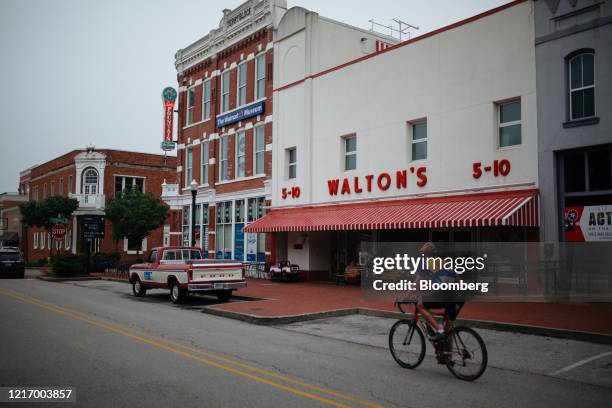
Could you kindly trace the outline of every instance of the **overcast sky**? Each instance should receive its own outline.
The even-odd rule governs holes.
[[[199,0],[0,0],[0,87],[5,95],[0,100],[0,192],[17,190],[19,171],[90,143],[99,148],[109,148],[158,153],[162,134],[161,90],[166,85],[176,86],[174,52],[191,43],[218,26],[224,8],[234,8],[243,2],[239,0],[210,1]],[[510,1],[508,0],[385,0],[367,1],[341,0],[288,0],[288,7],[298,5],[317,12],[321,15],[364,28],[370,28],[369,18],[388,25],[396,18],[420,27],[419,35]]]

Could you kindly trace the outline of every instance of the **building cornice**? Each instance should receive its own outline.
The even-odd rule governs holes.
[[[179,75],[189,68],[205,60],[215,58],[218,53],[264,28],[275,28],[275,8],[286,9],[286,0],[248,0],[233,10],[225,9],[218,28],[212,30],[205,36],[184,48],[177,51],[175,55],[175,66]]]

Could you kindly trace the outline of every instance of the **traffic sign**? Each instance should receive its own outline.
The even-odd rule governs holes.
[[[67,230],[65,224],[61,224],[57,223],[59,224],[54,224],[51,229],[51,234],[54,240],[60,240],[62,239],[66,236]]]
[[[104,238],[105,224],[105,217],[101,215],[83,215],[82,218],[82,222],[83,238],[88,239],[100,238]]]

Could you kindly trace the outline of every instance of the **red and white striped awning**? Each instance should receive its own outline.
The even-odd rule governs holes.
[[[245,227],[244,232],[314,231],[345,230],[398,229],[461,227],[505,226],[523,226],[534,227],[539,226],[538,190],[523,190],[455,196],[389,201],[384,201],[275,209],[257,221]]]

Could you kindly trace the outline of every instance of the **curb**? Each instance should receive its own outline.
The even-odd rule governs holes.
[[[337,317],[359,314],[367,316],[399,319],[411,315],[397,312],[363,308],[351,308],[312,313],[274,317],[253,315],[225,310],[209,306],[201,310],[202,313],[238,320],[252,324],[268,326],[289,324],[326,318]],[[457,324],[484,329],[542,336],[601,344],[612,345],[612,335],[590,332],[551,328],[529,325],[523,325],[481,320],[457,319]]]
[[[282,325],[301,322],[334,317],[339,317],[358,314],[375,317],[399,319],[412,315],[398,312],[366,308],[357,308],[337,309],[328,311],[282,316],[261,316],[219,309],[214,306],[207,306],[200,310],[203,313],[241,321],[252,324],[266,326]],[[539,326],[498,322],[485,320],[457,319],[457,324],[484,329],[542,336],[601,344],[612,345],[612,335],[590,332],[545,327]],[[107,277],[84,277],[62,278],[40,276],[36,279],[53,282],[100,280],[129,283],[127,280]],[[236,299],[248,301],[264,299],[240,296],[234,295]]]
[[[59,282],[80,281],[85,281],[100,280],[100,278],[98,277],[59,277],[41,276],[37,276],[36,279],[49,282]]]

